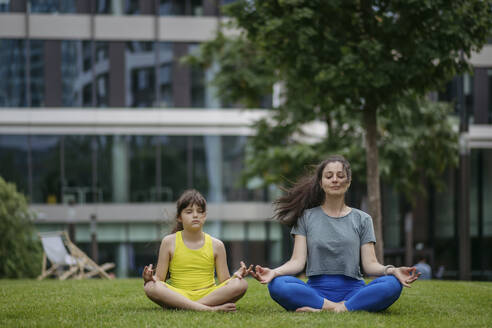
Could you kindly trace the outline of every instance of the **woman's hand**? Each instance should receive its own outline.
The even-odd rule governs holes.
[[[268,284],[272,279],[276,277],[276,272],[273,270],[269,268],[265,268],[258,265],[255,268],[255,272],[251,272],[251,275],[261,283],[264,284]]]
[[[233,275],[233,277],[240,279],[244,278],[245,277],[252,272],[253,266],[252,264],[251,264],[248,269],[243,261],[240,262],[240,267]]]
[[[421,273],[417,271],[415,267],[396,267],[398,268],[393,268],[392,271],[388,270],[388,274],[389,273],[395,276],[400,282],[403,286],[407,287],[411,287],[410,284],[417,280]]]
[[[151,263],[149,266],[145,266],[143,271],[142,276],[144,280],[144,286],[147,282],[151,281],[158,282],[153,274],[152,265]]]

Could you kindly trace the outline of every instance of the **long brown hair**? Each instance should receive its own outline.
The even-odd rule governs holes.
[[[182,222],[179,222],[178,219],[180,217],[181,213],[186,207],[191,206],[196,204],[199,207],[206,213],[206,206],[207,204],[205,198],[197,190],[193,189],[188,189],[183,192],[177,201],[176,204],[175,226],[171,233],[174,233],[178,231],[182,231],[183,227]]]
[[[286,189],[286,194],[274,201],[275,208],[273,218],[288,226],[292,226],[296,225],[299,218],[305,210],[321,205],[325,199],[325,193],[320,184],[322,178],[322,174],[324,169],[328,163],[339,162],[342,164],[347,176],[348,181],[351,181],[351,169],[350,164],[342,155],[332,155],[317,165],[313,173],[310,174],[303,177],[289,189]]]

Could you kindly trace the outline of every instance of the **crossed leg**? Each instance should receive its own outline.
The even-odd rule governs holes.
[[[278,303],[287,310],[291,311],[306,312],[315,312],[323,310],[338,312],[343,312],[347,310],[342,302],[338,303],[332,302],[318,294],[315,290],[300,279],[290,276],[280,276],[275,278],[269,283],[268,287],[271,297]]]
[[[231,278],[227,283],[227,284],[215,290],[197,301],[198,302],[205,305],[211,306],[228,303],[234,303],[244,296],[248,287],[248,284],[245,279]]]
[[[153,301],[164,308],[175,308],[202,311],[235,311],[236,309],[234,302],[241,298],[247,290],[247,282],[243,279],[231,279],[228,283],[202,298],[197,301],[193,301],[167,287],[162,282],[149,281],[145,283],[144,290],[147,296]]]
[[[296,278],[288,276],[280,276],[271,281],[268,286],[270,294],[275,301],[288,310],[302,312],[316,312],[324,310],[327,311],[340,312],[361,310],[373,312],[381,311],[387,308],[397,300],[401,294],[402,286],[395,276],[387,276],[379,277],[363,287],[352,292],[346,297],[346,301],[342,301],[337,303],[324,298],[311,287],[302,281]]]

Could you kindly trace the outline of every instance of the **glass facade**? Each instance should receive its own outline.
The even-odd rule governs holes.
[[[94,7],[92,10],[95,14],[104,15],[154,15],[157,10],[157,15],[166,16],[204,16],[217,15],[219,5],[232,3],[237,0],[221,0],[217,1],[201,0],[98,0],[94,0]],[[37,14],[60,13],[71,13],[82,12],[82,6],[87,10],[91,5],[89,0],[85,4],[79,4],[86,1],[68,0],[25,0],[29,9],[30,13]],[[0,0],[0,12],[9,12],[25,8],[26,4],[17,3],[18,8],[14,9],[13,0]]]
[[[60,194],[61,181],[60,170],[60,136],[28,136],[28,143],[30,155],[28,159],[29,170],[32,175],[32,193],[30,198],[32,203],[56,203]]]
[[[97,41],[99,42],[94,42],[95,52],[94,61],[94,70],[95,92],[95,107],[109,107],[109,78],[110,74],[109,47],[109,43],[107,42]]]
[[[45,78],[45,53],[44,48],[45,44],[43,40],[29,40],[30,76],[30,107],[43,107],[45,103],[45,87],[46,83]]]
[[[99,136],[83,135],[31,135],[27,136],[7,135],[0,135],[0,150],[1,158],[0,175],[9,181],[16,183],[19,189],[29,195],[32,202],[50,204],[75,202],[79,204],[100,202],[104,203],[149,202],[173,202],[186,188],[197,188],[210,202],[235,201],[259,201],[266,200],[263,191],[249,191],[239,184],[239,176],[243,165],[246,137],[234,136],[152,136],[118,135]]]
[[[28,0],[29,4],[30,12],[33,13],[76,13],[76,0]]]
[[[90,203],[99,201],[100,196],[97,181],[98,180],[93,177],[99,175],[97,163],[94,163],[94,159],[97,155],[96,137],[79,135],[63,136],[63,144],[59,144],[63,151],[63,157],[59,157],[60,169],[64,172],[62,182],[62,193],[61,198],[64,203],[68,203],[72,200],[78,203]],[[96,197],[94,200],[94,194]]]
[[[96,0],[96,8],[95,12],[98,14],[125,15],[133,15],[140,14],[139,0]]]
[[[0,107],[25,107],[27,104],[26,86],[27,88],[26,75],[26,43],[24,40],[10,39],[0,39]]]
[[[126,79],[129,81],[129,85],[126,105],[129,107],[154,107],[155,99],[155,63],[154,42],[138,42],[134,41],[126,43],[125,62]]]
[[[488,123],[491,124],[492,124],[492,69],[488,69],[487,71],[488,81]]]
[[[208,0],[159,0],[159,15],[165,16],[169,15],[178,16],[184,15],[191,16],[201,16],[205,15],[203,2]]]
[[[172,81],[173,59],[173,44],[169,42],[159,42],[158,55],[159,60],[158,65],[158,80],[159,100],[158,107],[174,107],[173,98],[173,85]]]
[[[92,85],[91,62],[91,43],[88,41],[61,41],[61,76],[62,88],[61,92],[62,106],[67,107],[87,107],[92,106]]]
[[[4,1],[0,1],[0,12],[9,12],[11,11],[11,7],[10,0],[2,0]]]
[[[472,257],[471,261],[472,269],[477,277],[481,279],[487,279],[486,271],[490,269],[490,263],[492,263],[492,255],[489,251],[492,247],[492,203],[486,200],[492,199],[492,173],[490,169],[492,166],[492,149],[478,149],[471,152],[471,180],[470,197],[471,213],[470,217],[471,221],[471,227],[470,225],[472,247],[471,251]]]
[[[205,74],[204,70],[198,67],[191,67],[191,87],[190,91],[191,97],[191,107],[199,108],[208,107],[206,103],[205,84]],[[189,54],[195,54],[199,49],[199,44],[191,44],[188,48]]]
[[[458,266],[458,250],[456,246],[458,237],[456,229],[457,219],[456,215],[457,211],[457,202],[455,201],[457,197],[456,191],[457,181],[457,172],[454,170],[448,170],[444,175],[445,187],[442,191],[436,192],[432,195],[433,205],[432,219],[434,223],[435,239],[433,243],[434,247],[435,266],[436,268],[442,265],[446,265],[446,272],[456,273]]]
[[[474,81],[473,77],[466,73],[463,77],[463,93],[465,106],[470,125],[473,124],[474,118]],[[445,102],[450,102],[455,104],[455,114],[459,116],[459,105],[458,92],[459,78],[455,77],[452,81],[448,82],[438,94],[438,100]]]
[[[159,15],[165,15],[163,16],[172,15],[176,16],[179,15],[184,15],[185,13],[185,1],[165,0],[160,0],[159,7]]]
[[[212,99],[217,97],[206,84],[207,72],[197,68],[192,68],[180,62],[182,56],[197,49],[198,45],[184,45],[185,53],[175,50],[176,43],[168,42],[145,42],[133,41],[124,43],[120,42],[73,40],[54,41],[50,40],[18,40],[0,39],[0,107],[73,107],[82,108],[86,107],[97,108],[120,107],[139,108],[170,108],[187,107],[202,108],[207,107],[222,108],[220,101]],[[28,52],[29,62],[25,61]],[[111,98],[111,92],[116,93]]]
[[[16,184],[17,190],[26,195],[29,194],[29,186],[28,177],[29,173],[28,166],[28,153],[29,149],[28,144],[28,136],[22,135],[4,135],[0,134],[0,175],[7,181]]]

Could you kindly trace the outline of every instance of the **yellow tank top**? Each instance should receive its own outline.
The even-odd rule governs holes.
[[[189,249],[184,243],[182,237],[182,232],[178,231],[176,234],[174,254],[170,262],[169,271],[170,275],[169,284],[174,287],[182,289],[193,290],[210,287],[215,285],[214,270],[215,272],[215,263],[213,251],[212,239],[209,234],[204,233],[205,243],[200,249]]]

